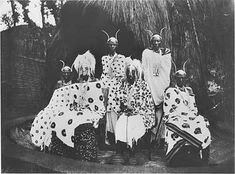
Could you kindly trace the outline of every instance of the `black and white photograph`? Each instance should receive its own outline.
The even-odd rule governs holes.
[[[234,10],[235,4],[234,0],[0,0],[1,64],[1,173],[234,173]]]

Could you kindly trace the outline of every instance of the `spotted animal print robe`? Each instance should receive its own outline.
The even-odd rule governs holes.
[[[109,88],[108,97],[107,111],[112,111],[112,109],[116,112],[118,112],[120,107],[120,102],[117,102],[116,97],[117,99],[117,96],[115,92],[118,90],[121,84],[121,80],[123,79],[125,75],[125,71],[126,61],[124,56],[116,53],[114,56],[103,56],[102,59],[103,72],[101,76],[101,79],[103,83],[103,87],[105,88]]]
[[[54,91],[53,95],[48,105],[42,110],[38,114],[33,121],[30,133],[31,134],[32,142],[37,146],[41,147],[45,146],[49,146],[51,142],[52,131],[56,132],[56,136],[64,143],[68,146],[74,147],[74,134],[75,128],[82,124],[88,123],[92,123],[96,128],[99,119],[103,117],[105,110],[103,102],[102,83],[99,81],[95,82],[81,83],[76,83],[68,86],[62,87]]]
[[[123,87],[122,86],[118,92],[117,90],[117,95],[119,96],[118,100],[120,100],[120,102],[124,103],[124,106],[128,106],[128,107],[133,109],[129,116],[124,112],[117,121],[115,135],[117,140],[124,142],[125,142],[132,147],[132,143],[134,139],[136,141],[144,135],[147,130],[148,129],[152,128],[155,124],[154,105],[153,99],[149,88],[147,83],[144,81],[137,80],[134,84],[129,86],[126,82]]]
[[[211,141],[211,137],[210,132],[208,128],[209,124],[208,120],[202,116],[198,114],[197,106],[196,106],[194,93],[190,87],[184,87],[181,89],[177,86],[171,87],[167,89],[164,95],[164,104],[163,108],[164,112],[164,117],[163,119],[165,123],[166,127],[166,132],[165,136],[168,147],[167,146],[166,159],[170,160],[179,149],[181,147],[189,144],[194,146],[200,149],[204,149],[210,145]]]

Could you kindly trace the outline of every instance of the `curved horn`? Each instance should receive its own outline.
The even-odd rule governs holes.
[[[118,38],[117,37],[120,30],[119,28],[115,34],[115,37],[118,41]]]
[[[151,38],[154,34],[151,32],[153,31],[147,30],[146,30],[150,36]]]
[[[107,32],[103,30],[102,29],[103,34],[104,32],[108,38],[107,40],[110,38]]]
[[[163,27],[160,31],[160,36],[162,36],[162,31],[167,28],[165,27]]]
[[[177,69],[176,65],[173,60],[171,60],[174,66],[175,71],[176,73]]]
[[[189,58],[184,62],[183,67],[183,71],[187,72],[185,70],[185,66],[186,64],[189,60]]]
[[[63,66],[61,67],[64,68],[65,64],[66,63],[62,60],[59,61],[62,62]]]

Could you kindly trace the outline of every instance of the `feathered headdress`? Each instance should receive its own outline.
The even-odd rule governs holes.
[[[173,61],[172,59],[172,62],[174,66],[175,71],[174,76],[179,77],[186,77],[186,69],[185,68],[186,64],[189,60],[189,57],[184,63],[182,69],[178,70],[177,69],[176,65]]]
[[[72,72],[72,68],[68,67],[70,66],[65,66],[65,62],[62,60],[59,61],[62,62],[63,66],[62,64],[61,72]]]
[[[142,78],[143,71],[142,66],[140,60],[135,59],[131,60],[128,60],[128,62],[126,66],[128,67],[125,69],[129,69],[130,71],[134,70],[135,72],[135,76],[136,74],[137,80],[138,80]]]
[[[166,30],[166,27],[165,27],[160,30],[160,34],[155,34],[151,31],[149,30],[145,30],[149,33],[150,37],[150,41],[152,41],[152,39],[157,37],[158,38],[162,39],[162,33],[165,28]]]
[[[91,54],[89,50],[84,53],[85,54],[79,55],[78,53],[78,55],[74,61],[72,65],[79,75],[81,75],[83,68],[88,68],[88,75],[90,76],[94,76],[95,70],[96,60],[93,54]]]
[[[108,33],[106,31],[102,30],[103,33],[105,33],[108,39],[107,38],[107,43],[118,44],[118,33],[120,30],[119,28],[115,34],[115,37],[110,37]]]

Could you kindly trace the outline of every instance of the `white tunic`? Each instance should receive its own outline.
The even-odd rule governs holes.
[[[169,86],[170,82],[171,61],[171,54],[163,54],[162,50],[161,49],[159,53],[154,52],[154,51],[149,49],[145,49],[143,52],[142,57],[142,63],[144,72],[144,76],[145,80],[148,84],[151,90],[155,104],[156,105],[158,105],[162,103],[163,99],[164,90]],[[157,72],[159,74],[156,76]]]

